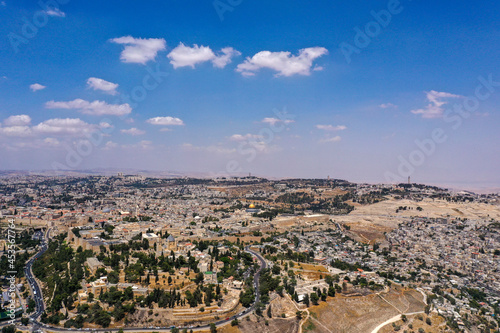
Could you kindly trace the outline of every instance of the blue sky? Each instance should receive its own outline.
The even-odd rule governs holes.
[[[500,186],[499,131],[500,74],[498,70],[500,26],[498,1],[483,1],[475,4],[447,1],[431,4],[415,1],[317,1],[313,3],[256,0],[176,1],[105,1],[45,0],[47,8],[33,1],[4,1],[0,2],[0,137],[1,169],[55,169],[132,168],[210,173],[214,175],[248,173],[272,177],[331,177],[370,182],[396,182],[410,175],[415,182],[480,186]]]

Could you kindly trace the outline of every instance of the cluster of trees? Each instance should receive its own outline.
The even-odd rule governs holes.
[[[142,305],[144,305],[148,307],[153,308],[153,303],[157,303],[159,307],[164,308],[173,308],[177,305],[183,305],[184,301],[181,299],[181,295],[179,291],[173,290],[168,291],[161,289],[156,288],[143,299],[141,298],[138,299]]]
[[[293,205],[297,205],[308,204],[314,201],[314,196],[309,194],[305,192],[293,192],[291,193],[286,193],[282,195],[281,195],[275,199],[275,202],[280,203],[284,203]]]
[[[367,266],[358,263],[352,264],[336,259],[331,261],[331,266],[338,269],[346,271],[357,271],[358,269],[362,269],[366,271],[371,271],[371,269]]]
[[[120,268],[120,263],[124,263],[125,269],[124,268],[126,281],[136,283],[144,283],[148,284],[150,280],[149,273],[146,277],[146,280],[143,281],[142,277],[146,271],[153,272],[157,282],[159,269],[174,275],[176,269],[186,267],[195,272],[198,272],[198,261],[188,252],[188,259],[183,256],[176,257],[173,252],[165,253],[157,258],[154,253],[137,252],[133,250],[149,249],[149,244],[147,240],[142,241],[144,242],[129,241],[129,244],[110,245],[109,254],[103,246],[97,258],[105,264],[113,268],[113,273],[111,279],[118,275]],[[137,262],[129,265],[130,257],[137,258]],[[99,269],[95,276],[90,278],[90,282],[98,277]],[[112,284],[117,282],[111,282],[110,275],[108,275],[108,279]]]
[[[254,302],[255,296],[255,292],[253,288],[251,287],[249,287],[240,293],[240,302],[244,307],[248,307]]]
[[[304,253],[302,252],[295,252],[290,249],[289,248],[286,252],[280,253],[276,256],[277,261],[278,260],[285,260],[283,259],[289,260],[306,263],[312,261],[314,258],[314,254],[309,252]],[[297,240],[298,242],[298,237]]]
[[[63,241],[68,234],[61,234],[55,238],[55,240],[49,243],[48,249],[44,256],[35,261],[33,268],[33,273],[41,280],[45,282],[49,290],[53,290],[54,296],[46,311],[54,313],[61,309],[63,304],[70,310],[74,308],[73,305],[74,299],[73,295],[77,290],[81,288],[80,282],[85,276],[84,264],[86,259],[93,256],[93,252],[89,250],[83,251],[80,247],[76,252]]]
[[[273,279],[273,272],[268,268],[261,271],[259,279],[259,291],[261,295],[261,301],[266,304],[269,300],[269,292],[276,290],[280,284],[281,280],[279,276]],[[273,266],[276,267],[278,266]]]
[[[347,194],[335,196],[333,199],[321,199],[312,203],[309,208],[315,212],[338,214],[349,214],[353,209],[354,211],[354,206],[350,205],[345,202],[353,197],[350,193],[345,193]]]
[[[215,286],[212,284],[205,286],[198,286],[194,292],[192,293],[188,290],[185,295],[186,296],[186,300],[191,307],[195,307],[203,303],[207,306],[210,306],[213,301],[218,301],[222,299],[222,295],[221,290],[219,285]]]

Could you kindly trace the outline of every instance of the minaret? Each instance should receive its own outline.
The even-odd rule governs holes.
[[[408,185],[410,185],[411,184],[410,177],[409,175],[408,177]]]

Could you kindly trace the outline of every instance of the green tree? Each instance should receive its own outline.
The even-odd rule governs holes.
[[[6,326],[2,328],[2,333],[15,333],[16,331],[16,327],[13,325],[8,325],[10,326]]]
[[[204,279],[204,274],[201,272],[199,272],[196,276],[194,282],[199,285],[199,284],[203,283]]]
[[[303,314],[302,311],[297,311],[296,313],[296,317],[299,321],[300,320],[303,318]]]
[[[319,298],[317,294],[318,293],[313,292],[312,294],[311,292],[310,300],[312,301],[313,305],[318,305]]]

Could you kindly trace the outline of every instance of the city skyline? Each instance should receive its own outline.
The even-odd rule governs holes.
[[[391,0],[367,4],[357,1],[349,3],[323,2],[307,5],[284,3],[210,1],[133,4],[55,1],[48,7],[26,1],[1,1],[0,13],[3,18],[0,58],[0,136],[1,170],[80,170],[101,168],[136,169],[227,175],[253,174],[270,177],[329,177],[366,182],[405,182],[408,176],[421,183],[500,187],[497,169],[500,164],[497,104],[500,100],[500,74],[498,70],[498,39],[500,31],[495,15],[500,5],[493,2],[473,6],[447,1],[433,5]]]

